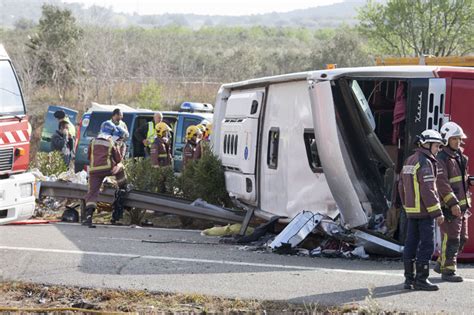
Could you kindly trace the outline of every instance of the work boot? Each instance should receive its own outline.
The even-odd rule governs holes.
[[[428,280],[429,274],[429,263],[416,263],[416,274],[415,278],[414,287],[415,290],[430,291],[436,291],[440,289],[437,285],[433,284]]]
[[[85,213],[86,211],[86,219],[82,221],[82,225],[87,226],[90,228],[94,228],[96,227],[92,222],[93,214],[95,210],[95,208],[93,207],[87,207]]]
[[[409,290],[414,289],[415,273],[415,264],[414,260],[405,260],[404,263],[404,277],[405,275],[404,289],[405,289]]]
[[[437,261],[433,270],[435,272],[439,274],[441,274],[441,263],[438,261]]]
[[[455,273],[456,272],[451,270],[449,271],[443,271],[441,278],[443,281],[452,282],[463,282],[463,278]]]

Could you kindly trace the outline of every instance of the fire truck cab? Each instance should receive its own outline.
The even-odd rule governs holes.
[[[2,45],[0,45],[0,157],[0,224],[4,224],[9,222],[26,219],[32,216],[35,208],[35,200],[34,191],[35,177],[30,173],[26,172],[29,164],[29,152],[31,127],[26,116],[26,110],[24,101],[18,79],[10,59]]]

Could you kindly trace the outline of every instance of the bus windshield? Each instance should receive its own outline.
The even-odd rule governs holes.
[[[0,116],[16,115],[20,115],[25,114],[24,106],[18,82],[12,67],[9,61],[5,60],[0,60]]]

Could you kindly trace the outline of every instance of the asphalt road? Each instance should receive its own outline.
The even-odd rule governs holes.
[[[440,284],[440,292],[421,292],[402,290],[402,264],[398,262],[333,259],[287,256],[245,250],[240,246],[218,244],[218,238],[203,237],[196,231],[99,226],[95,230],[72,224],[51,224],[47,225],[13,226],[0,226],[0,279],[33,281],[38,283],[131,289],[145,289],[153,291],[192,293],[249,299],[282,300],[292,302],[311,304],[339,305],[347,303],[365,303],[370,287],[373,291],[373,299],[382,309],[427,312],[446,312],[456,314],[474,314],[474,265],[461,265],[459,273],[466,277],[465,282],[456,284],[440,282],[440,275],[432,275],[433,282]],[[147,243],[142,240],[156,241],[158,243]]]

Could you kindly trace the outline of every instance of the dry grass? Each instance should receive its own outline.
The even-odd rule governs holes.
[[[74,311],[74,308],[102,313],[111,312],[132,312],[147,313],[154,312],[203,314],[208,313],[225,313],[229,314],[252,313],[266,314],[271,313],[282,313],[305,314],[322,313],[331,314],[349,312],[354,312],[355,308],[351,307],[341,308],[330,308],[315,304],[310,306],[306,305],[291,304],[283,302],[231,299],[193,294],[154,293],[146,291],[126,290],[98,289],[58,286],[50,286],[20,282],[1,282],[0,287],[0,295],[2,299],[0,303],[0,312],[21,309],[20,313],[33,312],[38,313],[60,311]]]

